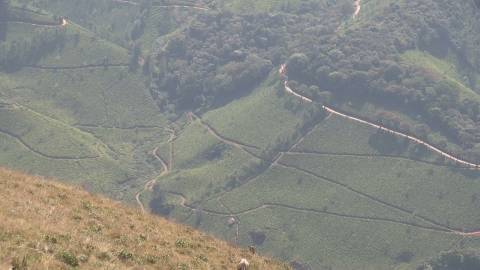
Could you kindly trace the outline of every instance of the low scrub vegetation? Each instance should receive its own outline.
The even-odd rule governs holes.
[[[143,214],[139,211],[101,197],[91,195],[77,188],[70,187],[0,168],[0,260],[2,269],[11,267],[15,269],[80,267],[84,269],[97,269],[101,268],[128,269],[136,266],[145,269],[200,269],[233,269],[243,256],[251,262],[252,269],[289,269],[288,267],[269,259],[251,255],[248,251],[238,249],[184,226],[172,223],[161,218]],[[100,228],[92,231],[91,227]]]

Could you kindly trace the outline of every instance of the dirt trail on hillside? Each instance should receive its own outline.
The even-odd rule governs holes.
[[[452,155],[418,138],[390,129],[357,117],[342,113],[326,105],[322,105],[323,109],[330,113],[341,117],[347,119],[370,126],[384,132],[399,136],[421,145],[455,163],[467,166],[468,168],[478,170],[480,169],[480,164],[475,164]],[[359,191],[353,189],[346,185],[331,179],[325,178],[307,170],[296,167],[283,164],[280,165],[293,168],[301,171],[305,173],[341,186],[351,191],[387,206],[392,207],[406,213],[412,213],[410,211],[389,203],[380,200],[374,197]],[[421,219],[426,222],[450,231],[455,234],[468,237],[480,237],[480,231],[465,232],[457,229],[449,228],[446,226],[438,223],[428,218],[417,215],[416,217]],[[280,75],[284,80],[285,91],[295,96],[308,103],[313,103],[313,100],[300,94],[289,87],[288,83],[287,70],[286,64],[282,64],[279,70]]]
[[[162,177],[170,173],[170,166],[165,161],[158,153],[160,146],[157,146],[157,147],[153,149],[151,154],[161,163],[162,168],[162,172],[157,176],[146,182],[145,181],[144,187],[143,189],[136,193],[135,198],[137,203],[141,209],[142,212],[145,213],[147,212],[143,203],[140,198],[143,193],[148,191],[152,192],[158,178]],[[167,143],[172,144],[176,137],[176,135],[174,131],[173,133],[171,133]]]
[[[263,209],[272,208],[283,208],[303,213],[321,215],[329,215],[348,219],[359,220],[369,222],[379,222],[403,225],[414,227],[420,229],[449,234],[458,234],[452,230],[434,225],[430,226],[417,224],[416,223],[393,219],[387,218],[376,217],[355,215],[345,214],[323,210],[319,210],[311,208],[297,207],[285,204],[277,203],[265,203],[261,205],[237,212],[228,211],[228,213],[211,210],[202,209],[201,211],[209,215],[229,218],[233,217],[236,218],[236,223],[238,227],[240,225],[239,216],[246,215]],[[166,192],[179,197],[181,200],[180,206],[194,211],[198,211],[198,209],[187,203],[187,199],[183,194],[176,192]],[[225,208],[228,209],[220,200],[221,205]],[[239,230],[238,228],[236,234],[238,239]],[[463,233],[467,235],[472,233]]]
[[[361,9],[362,6],[361,5],[361,0],[355,0],[354,2],[354,6],[355,10],[353,16],[354,20],[360,13]]]
[[[421,145],[455,163],[469,167],[475,169],[480,170],[480,164],[477,164],[464,160],[446,152],[420,139],[410,135],[405,134],[371,122],[366,120],[337,111],[331,107],[324,105],[321,107],[328,112],[334,115],[360,123],[394,135],[405,138],[417,144]],[[291,94],[299,98],[308,103],[313,103],[313,100],[300,94],[289,87],[287,79],[286,81],[285,79],[284,84],[286,92]],[[286,77],[286,65],[282,65],[279,71],[282,76]]]
[[[67,20],[64,18],[62,18],[60,22],[56,23],[36,23],[28,21],[15,20],[13,21],[7,21],[7,23],[26,24],[26,25],[37,26],[52,28],[63,27],[69,24],[68,20]]]
[[[401,212],[408,215],[413,215],[413,211],[403,208],[373,196],[364,192],[351,187],[348,185],[333,179],[328,178],[306,169],[291,165],[279,162],[279,166],[281,166],[289,169],[293,169],[301,172],[310,176],[321,180],[330,184],[332,184],[349,192],[354,193],[366,199],[393,210]],[[419,215],[415,215],[415,217],[422,221],[430,224],[433,226],[449,231],[455,231],[455,229],[442,224],[435,221],[429,218]]]

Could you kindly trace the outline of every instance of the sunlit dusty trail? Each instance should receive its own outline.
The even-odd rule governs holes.
[[[8,21],[8,23],[23,24],[34,26],[38,26],[48,28],[53,28],[64,27],[68,25],[68,20],[64,18],[63,17],[59,23],[35,23],[24,21]]]
[[[359,14],[361,10],[361,0],[355,0],[354,2],[354,6],[355,10],[353,16],[353,18],[356,18]]]
[[[480,164],[476,164],[462,159],[449,154],[434,146],[418,138],[393,130],[368,121],[343,113],[339,112],[328,106],[322,105],[323,109],[332,114],[360,123],[367,125],[385,132],[399,136],[407,139],[415,143],[419,144],[444,157],[458,164],[467,166],[467,167],[472,169],[479,170],[480,168]],[[282,64],[279,70],[281,77],[284,78],[284,84],[286,92],[295,96],[308,103],[313,103],[313,100],[300,94],[289,87],[288,82],[287,72],[287,68],[286,64]],[[453,233],[459,235],[467,237],[480,237],[480,231],[466,232],[455,230],[448,228],[444,227]],[[439,224],[429,219],[421,218],[438,226]],[[310,174],[314,173],[301,169],[295,167],[295,168]],[[350,189],[347,185],[345,188]],[[285,164],[281,164],[282,166],[286,166]],[[395,206],[388,204],[390,206],[395,207]],[[397,207],[400,210],[405,211]],[[381,203],[384,204],[383,200]]]
[[[143,203],[140,198],[143,193],[147,191],[153,191],[153,188],[158,178],[162,177],[170,173],[170,169],[169,166],[164,160],[158,153],[160,146],[159,146],[154,149],[153,149],[151,154],[161,163],[162,168],[162,172],[157,176],[146,182],[143,189],[136,193],[135,198],[137,203],[141,209],[143,213],[146,213],[145,207],[144,207]],[[167,142],[171,144],[175,138],[175,133],[171,133],[169,138]]]
[[[337,111],[329,106],[323,105],[322,108],[331,114],[339,116],[343,118],[347,119],[370,126],[379,130],[405,138],[415,143],[419,144],[440,155],[452,161],[457,164],[464,165],[470,168],[480,170],[480,164],[476,164],[462,159],[454,156],[445,152],[438,148],[420,139],[410,135],[405,134],[371,122]],[[308,103],[313,103],[313,100],[300,94],[289,87],[287,79],[284,81],[285,91],[295,96]],[[283,75],[286,79],[286,65],[282,65],[279,71],[281,75]]]

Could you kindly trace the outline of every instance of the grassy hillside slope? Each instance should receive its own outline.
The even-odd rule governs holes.
[[[134,201],[134,193],[140,189],[156,168],[150,153],[155,146],[168,138],[162,127],[168,125],[165,117],[159,112],[145,85],[143,76],[139,73],[133,73],[128,71],[129,51],[106,40],[102,39],[83,27],[70,21],[66,26],[53,26],[24,23],[9,23],[6,43],[28,41],[33,42],[43,35],[45,30],[64,32],[63,45],[40,55],[39,59],[11,72],[0,72],[1,127],[0,131],[2,152],[0,159],[3,165],[37,174],[53,177],[82,185],[89,190],[101,192],[115,198],[130,201]],[[49,14],[45,11],[37,11],[42,14]]]
[[[99,196],[94,196],[77,188],[67,186],[46,180],[7,170],[2,168],[0,174],[0,265],[2,269],[10,267],[17,269],[67,269],[78,266],[82,269],[130,269],[135,266],[144,269],[234,269],[241,258],[247,258],[251,264],[251,269],[288,269],[288,267],[270,259],[252,255],[247,251],[236,248],[184,226],[172,223],[162,218],[142,214],[138,211]]]
[[[368,100],[367,93],[374,91],[361,82],[370,76],[381,81],[375,86],[392,92],[409,89],[388,87],[400,83],[426,94],[410,100],[420,101],[437,92],[447,94],[438,102],[448,104],[450,95],[459,97],[458,102],[479,100],[473,70],[461,70],[458,56],[451,53],[441,57],[415,47],[403,34],[391,40],[390,48],[401,51],[395,59],[383,59],[384,53],[368,59],[368,53],[381,52],[384,44],[377,42],[373,48],[364,40],[383,40],[397,21],[387,24],[384,14],[423,12],[415,9],[415,1],[390,1],[364,0],[358,17],[353,20],[348,8],[335,5],[343,1],[300,1],[294,0],[244,1],[231,0],[217,1],[220,10],[194,10],[186,8],[153,6],[142,11],[139,6],[107,0],[76,2],[78,6],[63,1],[41,0],[36,2],[38,7],[70,17],[65,45],[45,55],[31,66],[9,73],[0,73],[0,150],[0,164],[38,174],[66,179],[131,203],[135,197],[149,210],[175,219],[242,246],[255,245],[262,254],[269,254],[305,268],[345,270],[362,269],[411,269],[441,252],[459,248],[480,248],[480,240],[460,233],[479,230],[479,173],[456,166],[420,146],[334,115],[316,115],[308,125],[302,126],[317,106],[307,104],[284,92],[277,74],[278,65],[296,52],[297,70],[302,70],[302,60],[317,59],[307,72],[309,76],[294,76],[294,67],[289,76],[305,94],[319,97],[335,88],[340,94],[333,101],[344,110],[373,119],[381,112],[386,111],[411,126],[423,130],[428,140],[433,137],[449,146],[456,142],[435,127],[425,129],[425,117],[420,111],[390,104],[400,98]],[[150,93],[157,78],[128,70],[133,48],[140,44],[145,58],[159,56],[148,51],[191,35],[198,41],[209,27],[195,24],[197,18],[221,20],[222,16],[237,19],[227,36],[232,47],[221,48],[227,56],[239,45],[235,37],[244,37],[243,30],[258,38],[261,45],[257,52],[270,52],[270,46],[286,43],[274,53],[273,70],[255,86],[237,90],[243,94],[224,104],[190,113],[188,108],[167,120]],[[41,33],[38,26],[12,24],[9,30],[9,39]],[[426,78],[445,81],[449,87],[445,92],[415,87]],[[419,72],[419,78],[387,81],[376,71],[388,69],[394,73],[409,74]],[[184,63],[186,68],[177,70],[170,80],[181,79],[189,66],[195,66],[188,55],[185,59],[172,57],[170,64]],[[243,22],[265,17],[271,23],[267,29],[242,29]],[[209,49],[193,57],[205,68],[210,62]],[[347,14],[338,21],[328,13],[331,5]],[[164,100],[175,87],[155,90]],[[340,92],[345,88],[367,87],[366,92]],[[320,3],[321,10],[308,10],[312,2]],[[246,40],[244,50],[249,50],[256,40]],[[204,79],[192,76],[185,78],[193,82]],[[159,73],[153,63],[150,73]],[[366,28],[371,36],[360,36]],[[200,89],[193,87],[186,90],[196,93]],[[97,222],[88,224],[95,232]],[[225,43],[219,40],[205,45]],[[400,63],[396,70],[393,60]]]
[[[398,269],[410,269],[442,251],[465,246],[480,247],[480,242],[475,238],[465,238],[449,230],[476,230],[480,216],[474,214],[477,206],[478,173],[448,165],[435,155],[412,145],[401,144],[386,152],[385,145],[395,145],[395,140],[384,138],[374,129],[353,123],[332,115],[321,122],[299,143],[263,172],[234,185],[213,179],[230,179],[231,175],[225,175],[221,168],[240,169],[250,162],[237,159],[237,163],[225,163],[232,155],[228,147],[221,155],[222,159],[201,162],[202,155],[195,155],[194,162],[182,162],[170,175],[157,179],[157,191],[164,195],[164,204],[174,208],[165,214],[222,237],[246,245],[255,245],[261,250],[292,262],[298,262],[316,269]],[[222,127],[222,118],[229,122],[244,118],[256,118],[255,111],[239,113],[233,115],[217,114],[217,118],[212,118],[212,112],[207,113],[210,127]],[[193,134],[190,129],[199,127],[190,123],[175,142],[175,149],[193,148],[197,139],[183,139]],[[257,141],[242,136],[244,132],[228,133],[227,129],[217,128],[221,135],[227,134],[238,142],[256,143],[262,147],[262,137]],[[249,133],[261,127],[251,124],[244,127]],[[216,139],[212,134],[204,133],[204,142]],[[238,224],[228,225],[227,220],[232,216]],[[259,134],[276,129],[263,127]],[[289,114],[285,111],[278,113],[277,117]],[[268,125],[275,125],[281,122],[271,121]],[[222,189],[217,188],[219,183],[225,183]],[[182,167],[189,164],[195,168]],[[232,124],[224,127],[236,127]]]

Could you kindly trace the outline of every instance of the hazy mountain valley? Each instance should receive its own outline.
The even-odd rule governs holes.
[[[294,269],[478,269],[480,265],[480,164],[480,1],[413,0],[213,0],[71,0],[0,0],[0,166],[36,175],[50,177],[155,214],[192,227],[242,247],[254,246],[261,255],[274,257],[289,264]],[[187,260],[183,269],[204,269]]]

